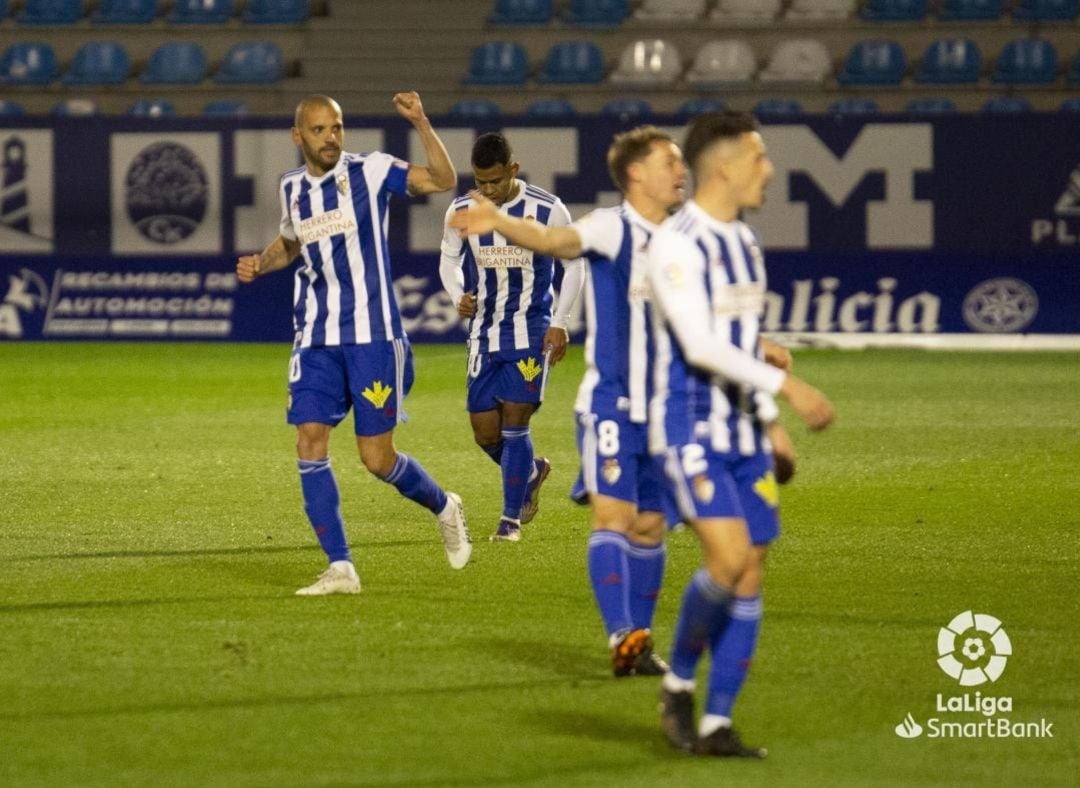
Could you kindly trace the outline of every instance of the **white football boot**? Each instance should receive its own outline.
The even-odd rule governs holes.
[[[445,510],[438,518],[438,522],[448,561],[453,569],[462,569],[470,560],[472,549],[472,545],[460,496],[452,492],[447,492],[448,504]]]
[[[294,594],[302,596],[317,596],[333,594],[358,594],[361,590],[360,580],[353,564],[347,561],[340,561],[331,563],[329,568],[320,575],[316,582],[309,586],[298,589]]]

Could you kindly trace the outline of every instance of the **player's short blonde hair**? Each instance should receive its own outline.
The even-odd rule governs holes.
[[[625,193],[628,185],[628,168],[630,164],[643,159],[649,155],[653,143],[658,141],[673,142],[673,137],[653,125],[643,125],[615,136],[607,154],[607,163],[610,176],[619,190]]]

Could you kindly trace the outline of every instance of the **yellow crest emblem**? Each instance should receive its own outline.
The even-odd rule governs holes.
[[[772,471],[768,471],[765,475],[756,481],[753,486],[754,491],[772,508],[776,508],[779,503],[779,487],[774,474]]]
[[[375,380],[370,388],[365,388],[362,392],[362,396],[370,402],[377,408],[383,407],[392,392],[392,387],[384,386],[381,381]]]
[[[517,367],[527,382],[532,382],[543,370],[542,365],[538,365],[535,358],[531,357],[517,362]]]

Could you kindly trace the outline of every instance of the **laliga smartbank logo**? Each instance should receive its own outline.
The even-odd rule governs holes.
[[[1053,738],[1053,723],[1042,718],[1037,721],[1018,721],[1014,718],[1002,716],[1013,712],[1013,697],[997,697],[976,692],[958,695],[936,694],[933,711],[938,716],[930,716],[921,723],[910,711],[894,729],[897,735],[904,739],[929,738]],[[939,630],[937,642],[938,664],[942,671],[962,687],[972,687],[995,682],[1000,678],[1013,651],[1012,644],[1000,620],[993,616],[968,610],[961,613]],[[970,720],[971,715],[981,715],[982,719]]]

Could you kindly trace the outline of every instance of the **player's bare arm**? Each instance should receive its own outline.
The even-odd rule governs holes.
[[[470,190],[470,196],[475,201],[468,209],[456,212],[449,225],[464,235],[478,235],[493,232],[498,232],[512,242],[535,252],[563,259],[577,258],[582,254],[583,248],[580,235],[576,229],[563,226],[546,226],[534,221],[528,221],[510,216],[498,210],[497,206],[476,190]]]
[[[299,241],[288,239],[280,235],[259,254],[242,256],[238,260],[236,271],[238,280],[242,283],[249,283],[262,275],[285,268],[299,255],[301,248]]]
[[[407,177],[407,191],[412,196],[444,192],[453,188],[457,182],[457,174],[444,145],[433,129],[424,111],[419,95],[414,91],[397,93],[392,99],[398,114],[410,122],[419,134],[424,148],[427,161],[425,166],[410,164]]]
[[[767,426],[767,434],[772,446],[774,463],[774,472],[778,483],[785,484],[794,476],[796,461],[796,452],[793,444],[786,430],[779,421],[775,421]]]
[[[762,337],[760,341],[766,363],[788,372],[792,370],[793,361],[791,353],[787,348],[766,338]]]
[[[779,393],[786,398],[793,409],[812,431],[819,431],[830,425],[835,417],[835,412],[831,404],[822,392],[807,383],[792,375],[788,374],[785,378]]]

